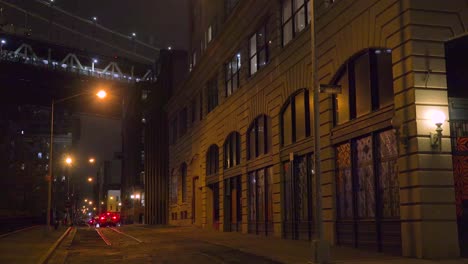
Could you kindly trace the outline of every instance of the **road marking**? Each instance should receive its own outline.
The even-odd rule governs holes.
[[[41,225],[35,225],[33,226],[32,226],[24,228],[17,230],[4,234],[0,235],[0,238],[3,238],[13,234],[28,230],[36,227],[38,227]]]
[[[39,260],[37,263],[40,264],[46,263],[47,261],[58,246],[62,241],[69,233],[73,228],[72,227],[68,227],[66,231],[62,235],[49,249]]]
[[[106,238],[98,228],[95,229],[96,231],[103,240],[108,246],[112,246],[111,245],[110,241]]]
[[[143,243],[143,241],[134,237],[123,232],[115,228],[110,228],[112,231],[113,229],[113,231],[128,237],[133,239],[140,243]]]

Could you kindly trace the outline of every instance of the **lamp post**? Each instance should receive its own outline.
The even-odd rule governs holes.
[[[46,220],[46,224],[49,230],[52,228],[50,227],[51,221],[51,201],[52,191],[53,169],[53,154],[54,132],[54,116],[55,104],[64,102],[71,99],[81,96],[91,94],[93,94],[89,92],[83,92],[85,93],[80,93],[67,97],[58,100],[52,99],[51,106],[51,110],[50,133],[49,156],[49,170],[48,193],[47,205]],[[98,98],[103,99],[108,95],[104,90],[100,90],[96,95]],[[70,157],[70,165],[72,161]],[[68,164],[68,159],[66,161]]]
[[[312,80],[314,111],[314,164],[316,203],[316,227],[317,233],[316,238],[313,242],[314,258],[312,263],[328,263],[330,258],[329,253],[329,247],[328,243],[324,238],[323,222],[321,182],[320,145],[320,124],[319,120],[320,116],[319,83],[317,65],[318,67],[318,59],[316,46],[315,9],[315,0],[310,0],[311,32],[311,56]]]

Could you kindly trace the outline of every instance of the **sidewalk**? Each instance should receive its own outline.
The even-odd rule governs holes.
[[[49,249],[59,237],[63,234],[66,229],[65,227],[61,227],[57,230],[52,229],[49,233],[47,230],[45,225],[41,226],[38,226],[28,230],[15,233],[0,239],[0,263],[36,263]]]
[[[195,238],[205,242],[224,246],[260,256],[265,256],[273,260],[284,263],[299,264],[309,263],[312,259],[312,250],[310,241],[287,240],[278,238],[236,233],[234,232],[221,232],[189,227],[167,227],[175,232],[179,236],[183,236],[189,239]],[[406,258],[388,255],[376,252],[360,250],[352,248],[340,247],[332,247],[331,250],[332,263],[342,264],[356,264],[361,263],[370,264],[374,263],[379,264],[433,264],[437,263],[444,264],[468,264],[468,259],[440,260],[441,261]],[[153,229],[155,233],[163,232],[164,228],[153,228],[145,225],[146,228]]]

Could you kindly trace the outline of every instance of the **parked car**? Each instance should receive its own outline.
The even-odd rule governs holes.
[[[100,214],[95,225],[97,227],[116,226],[120,226],[121,220],[120,214],[115,212],[108,212]]]

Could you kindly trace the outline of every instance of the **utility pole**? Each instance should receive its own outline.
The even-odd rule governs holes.
[[[313,263],[330,263],[329,243],[324,238],[323,224],[322,199],[321,184],[320,149],[320,109],[319,105],[320,101],[319,94],[318,69],[317,71],[318,62],[316,50],[316,30],[315,23],[316,19],[315,0],[311,0],[310,4],[311,8],[310,12],[311,18],[311,53],[312,59],[311,63],[312,69],[312,87],[314,95],[313,99],[314,109],[314,160],[315,166],[314,171],[315,177],[316,211],[316,237],[313,243],[314,256]]]

